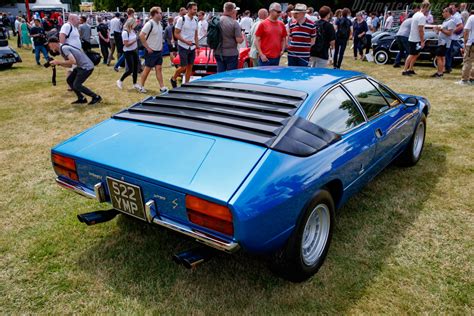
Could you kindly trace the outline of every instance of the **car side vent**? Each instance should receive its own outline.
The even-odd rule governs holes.
[[[112,116],[113,118],[139,121],[215,135],[252,143],[297,155],[314,152],[314,148],[320,148],[322,144],[316,144],[316,139],[309,143],[306,139],[300,145],[294,144],[288,146],[292,136],[297,137],[299,133],[315,133],[314,129],[294,119],[294,115],[307,96],[304,92],[277,87],[227,82],[195,81],[171,90],[167,94],[148,98]],[[285,138],[282,131],[290,134]],[[328,140],[326,136],[320,139]],[[312,152],[307,146],[313,148]]]
[[[286,127],[286,130],[282,132],[280,137],[274,142],[273,147],[276,150],[299,156],[309,156],[323,149],[332,143],[338,141],[341,137],[340,135],[323,128],[301,117],[293,117]]]

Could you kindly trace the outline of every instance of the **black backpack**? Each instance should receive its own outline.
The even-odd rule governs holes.
[[[350,24],[347,18],[341,18],[340,22],[338,26],[337,33],[337,38],[340,39],[348,39],[350,36]]]
[[[213,16],[210,20],[208,25],[207,40],[207,44],[210,48],[215,50],[215,49],[219,48],[222,43],[221,39],[220,18],[217,16]]]
[[[95,66],[96,66],[100,63],[101,59],[101,55],[99,53],[92,51],[87,51],[89,52],[85,52],[85,53]]]
[[[178,40],[175,35],[175,24],[177,23],[173,24],[172,29],[172,37],[175,42],[179,41]],[[185,20],[185,16],[182,16],[183,25],[184,27]]]
[[[320,55],[323,51],[324,47],[324,23],[328,23],[327,21],[323,20],[319,20],[315,23],[316,35],[315,39],[315,43],[311,48],[311,56],[316,56]]]
[[[87,51],[89,52],[84,52],[94,65],[95,66],[99,64],[101,60],[101,56],[99,53],[92,51]],[[65,55],[64,54],[61,47],[66,46],[72,47],[82,52],[81,50],[71,45],[67,44],[64,44],[60,46],[60,51],[61,55]]]

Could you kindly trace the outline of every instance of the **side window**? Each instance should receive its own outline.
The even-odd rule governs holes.
[[[385,98],[389,104],[390,107],[394,107],[400,104],[400,102],[398,98],[389,90],[382,85],[378,83],[373,80],[370,80],[371,83],[377,87],[377,88],[382,94]]]
[[[336,133],[342,133],[364,122],[363,116],[356,105],[344,90],[340,86],[327,94],[318,106],[310,119],[310,121],[317,125]]]
[[[389,109],[389,105],[384,98],[380,93],[368,80],[364,79],[358,79],[344,84],[346,87],[358,101],[360,103],[368,118],[370,118]]]

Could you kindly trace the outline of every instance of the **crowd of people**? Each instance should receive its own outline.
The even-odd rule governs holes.
[[[152,7],[147,19],[139,18],[131,7],[124,14],[116,13],[111,19],[107,16],[96,18],[100,49],[104,64],[109,65],[115,60],[114,71],[124,70],[116,82],[118,88],[123,89],[124,81],[131,77],[133,89],[146,94],[145,84],[150,72],[154,69],[161,94],[168,91],[162,72],[163,58],[162,53],[164,45],[168,46],[172,58],[178,54],[180,62],[170,80],[171,87],[176,87],[180,76],[187,82],[191,79],[197,49],[207,46],[213,50],[218,73],[238,68],[239,46],[244,45],[250,47],[250,57],[254,66],[278,66],[282,55],[287,53],[288,66],[312,67],[341,69],[347,44],[352,39],[354,60],[367,60],[371,47],[372,33],[381,30],[390,30],[396,23],[401,25],[395,38],[400,48],[393,67],[404,67],[402,75],[407,76],[415,75],[414,66],[425,43],[424,32],[429,27],[438,33],[437,70],[433,77],[442,78],[444,73],[451,71],[454,46],[462,36],[464,40],[464,62],[460,84],[473,85],[474,73],[473,66],[474,10],[469,15],[465,4],[458,5],[454,3],[444,8],[442,15],[444,20],[440,25],[435,24],[430,13],[430,3],[425,1],[411,12],[404,12],[396,19],[389,10],[384,16],[374,12],[358,12],[354,14],[347,8],[332,11],[331,7],[323,6],[317,11],[303,4],[289,5],[284,12],[280,3],[272,3],[269,7],[260,9],[254,18],[249,11],[239,14],[239,9],[234,2],[225,2],[221,16],[211,16],[199,10],[196,2],[190,2],[175,15],[164,18],[160,7]],[[22,17],[14,17],[3,14],[3,28],[10,26],[14,36],[18,34],[19,44],[29,49],[33,38],[36,62],[40,65],[40,54],[48,61],[48,54],[62,56],[64,60],[53,60],[51,64],[71,68],[66,82],[77,97],[75,104],[87,103],[86,96],[91,98],[89,105],[102,101],[101,97],[83,85],[94,69],[94,64],[88,56],[91,49],[91,31],[90,18],[70,13],[65,24],[60,18],[36,17],[29,26]],[[140,55],[145,59],[142,65]]]

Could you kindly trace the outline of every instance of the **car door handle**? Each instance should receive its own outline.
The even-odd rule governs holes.
[[[375,131],[375,136],[376,134],[377,138],[381,138],[383,135],[383,133],[381,129],[379,128],[378,127]]]

